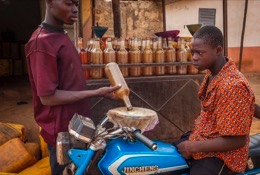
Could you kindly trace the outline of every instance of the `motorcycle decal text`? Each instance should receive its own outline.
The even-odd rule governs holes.
[[[150,172],[154,172],[158,170],[159,169],[157,165],[153,166],[149,166],[133,167],[124,167],[123,172],[126,174],[139,173]]]

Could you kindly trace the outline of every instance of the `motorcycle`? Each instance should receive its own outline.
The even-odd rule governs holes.
[[[65,171],[68,173],[78,175],[88,174],[119,175],[134,175],[157,174],[170,174],[189,175],[189,165],[174,146],[168,143],[155,140],[151,140],[142,134],[147,128],[152,129],[156,123],[155,118],[149,120],[143,118],[133,118],[117,115],[119,116],[112,115],[108,112],[106,117],[96,126],[93,121],[89,118],[76,114],[72,118],[68,127],[69,132],[62,132],[58,134],[57,143],[57,159],[59,164],[66,165]],[[251,137],[250,146],[250,150],[247,169],[244,175],[260,174],[260,133]],[[93,166],[99,169],[94,173],[90,173]],[[112,127],[106,125],[109,123],[113,123]]]

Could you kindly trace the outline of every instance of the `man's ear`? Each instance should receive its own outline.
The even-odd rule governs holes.
[[[218,45],[216,49],[216,51],[218,55],[222,55],[223,53],[223,47],[220,45]]]

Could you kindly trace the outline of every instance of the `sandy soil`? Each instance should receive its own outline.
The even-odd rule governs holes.
[[[29,142],[39,142],[38,138],[39,132],[38,127],[34,119],[32,103],[32,98],[30,85],[27,77],[26,76],[22,77],[0,77],[0,117],[0,122],[18,123],[24,125],[26,129],[27,137]],[[256,98],[256,102],[260,105],[260,73],[243,73],[248,79],[250,84],[254,91]],[[251,134],[258,133],[260,132],[260,120],[254,119],[252,127]]]

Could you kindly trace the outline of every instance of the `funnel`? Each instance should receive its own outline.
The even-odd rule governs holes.
[[[126,127],[133,127],[137,128],[141,130],[141,132],[152,130],[158,123],[158,117],[156,112],[152,110],[144,108],[136,107],[132,107],[134,108],[130,111],[129,111],[124,107],[117,107],[119,108],[110,109],[107,113],[107,115],[109,119],[115,126]]]
[[[92,30],[94,33],[98,38],[102,38],[104,34],[105,34],[108,29],[108,27],[100,26],[92,26]]]
[[[192,36],[193,36],[196,31],[203,25],[201,24],[188,24],[190,25],[186,25],[188,29]]]

